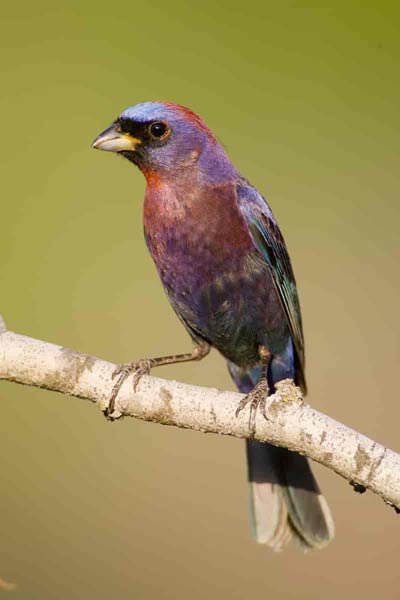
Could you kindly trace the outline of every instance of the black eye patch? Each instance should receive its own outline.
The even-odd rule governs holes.
[[[171,134],[171,129],[166,121],[158,121],[138,122],[128,118],[119,117],[115,122],[115,123],[121,132],[130,136],[141,140],[143,144],[148,145],[160,144],[166,140]]]
[[[146,128],[146,124],[136,122],[130,119],[122,118],[121,117],[116,120],[116,123],[119,127],[122,132],[130,135],[137,138],[143,138],[143,134],[145,133]]]

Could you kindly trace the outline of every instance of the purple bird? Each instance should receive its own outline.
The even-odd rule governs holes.
[[[141,376],[155,366],[202,359],[214,346],[227,360],[229,370],[239,390],[246,394],[237,412],[249,403],[252,422],[258,406],[265,412],[265,397],[278,381],[290,377],[305,391],[303,334],[300,309],[294,274],[283,237],[267,202],[233,166],[223,148],[207,125],[190,109],[172,103],[146,102],[126,109],[93,143],[94,148],[119,153],[140,168],[147,181],[144,206],[144,228],[146,241],[171,304],[193,340],[194,346],[192,353],[158,358],[144,359],[121,367],[117,373],[120,377],[110,401],[108,415],[112,414],[119,387],[129,373],[133,373],[135,387]],[[257,541],[279,550],[293,537],[305,549],[324,547],[334,536],[333,521],[327,504],[319,489],[306,458],[289,450],[247,439],[247,454],[252,528]]]

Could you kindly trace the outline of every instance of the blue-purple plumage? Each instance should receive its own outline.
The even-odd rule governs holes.
[[[290,335],[286,317],[277,294],[267,263],[254,244],[247,221],[241,209],[244,191],[249,189],[249,199],[255,191],[244,181],[236,177],[232,181],[222,185],[211,184],[197,188],[188,196],[187,190],[175,186],[173,182],[150,182],[146,193],[144,211],[144,224],[146,240],[172,305],[191,331],[208,341],[222,353],[227,359],[243,368],[251,368],[259,362],[258,347],[265,344],[273,355],[271,365],[285,353]],[[288,365],[286,376],[293,375],[292,365]]]
[[[137,165],[145,175],[147,184],[144,207],[144,228],[146,241],[171,304],[196,343],[215,347],[227,359],[230,372],[239,389],[248,394],[262,378],[261,357],[268,355],[266,376],[271,389],[278,380],[290,377],[305,389],[303,332],[297,290],[289,256],[280,230],[267,202],[236,170],[212,132],[198,116],[187,108],[169,103],[141,103],[124,111],[112,126],[95,140],[95,147],[118,152]],[[305,547],[323,547],[334,534],[331,517],[306,460],[285,450],[248,442],[249,479],[251,486],[252,519],[257,539],[279,550],[292,535]],[[188,355],[182,355],[181,360],[189,360]]]

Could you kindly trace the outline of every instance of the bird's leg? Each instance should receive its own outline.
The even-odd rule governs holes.
[[[116,398],[122,385],[129,375],[133,374],[133,388],[135,391],[142,376],[149,374],[150,370],[155,367],[185,362],[200,360],[206,356],[210,351],[210,346],[205,340],[197,343],[190,353],[162,357],[142,359],[134,362],[121,365],[113,372],[112,379],[118,378],[112,390],[108,406],[103,411],[107,419],[112,420],[111,416],[114,411]]]
[[[261,361],[261,376],[259,381],[256,385],[240,402],[235,414],[236,418],[247,405],[250,405],[249,428],[251,433],[254,434],[255,428],[255,422],[257,411],[259,408],[264,416],[267,420],[266,407],[266,400],[269,393],[269,389],[267,379],[267,368],[271,355],[268,349],[264,346],[260,346],[259,350],[259,354]]]

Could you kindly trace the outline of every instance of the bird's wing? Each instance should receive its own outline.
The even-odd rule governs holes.
[[[301,313],[295,279],[288,252],[282,235],[270,208],[264,198],[248,182],[242,181],[238,184],[237,193],[239,207],[247,223],[254,245],[265,261],[269,270],[277,293],[286,317],[290,333],[293,341],[296,358],[296,375],[299,383],[305,392],[306,387],[304,374],[305,358]]]

